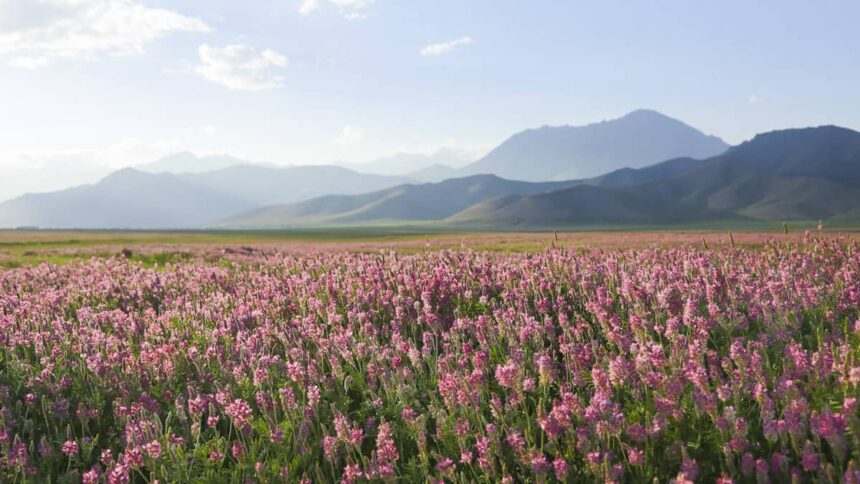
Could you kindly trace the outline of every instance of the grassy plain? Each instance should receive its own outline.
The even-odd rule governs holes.
[[[405,253],[444,248],[521,252],[538,252],[552,246],[582,248],[616,249],[661,246],[716,246],[732,244],[750,246],[760,245],[769,240],[789,240],[802,238],[806,231],[818,232],[812,223],[791,224],[787,234],[781,225],[763,226],[721,226],[682,228],[660,228],[646,227],[589,229],[585,230],[504,232],[476,231],[465,232],[411,227],[396,228],[388,227],[338,228],[286,231],[100,231],[0,230],[0,267],[9,268],[45,262],[63,264],[80,258],[124,256],[148,266],[153,266],[197,258],[216,259],[221,255],[266,252],[308,253],[344,250],[362,252],[389,250]],[[860,237],[860,229],[836,227],[824,231],[831,236]]]

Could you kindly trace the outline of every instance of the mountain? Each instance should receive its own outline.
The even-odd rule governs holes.
[[[673,192],[686,203],[696,204],[750,218],[766,220],[789,219],[822,219],[845,218],[860,204],[860,133],[833,125],[814,128],[784,130],[761,134],[706,163],[698,169],[666,181],[660,189]]]
[[[534,183],[505,180],[492,175],[478,175],[470,177],[451,179],[438,183],[408,184],[362,195],[346,196],[342,195],[321,197],[294,204],[261,208],[224,220],[217,226],[233,228],[276,228],[306,225],[325,225],[385,221],[428,221],[444,219],[488,198],[511,194],[532,194],[568,186],[570,182],[556,182]]]
[[[275,228],[315,225],[421,222],[432,222],[450,227],[547,228],[583,225],[628,224],[650,225],[688,223],[710,220],[856,220],[860,215],[860,132],[833,126],[768,132],[710,158],[676,157],[644,167],[622,168],[591,178],[552,182],[513,181],[493,175],[476,175],[423,184],[404,183],[408,178],[362,174],[337,166],[272,167],[239,165],[202,173],[152,174],[132,169],[121,170],[93,184],[53,193],[26,195],[0,204],[0,227],[33,226],[64,228],[194,228],[198,227]]]
[[[839,127],[824,127],[777,131],[760,135],[715,157],[699,162],[692,160],[676,160],[633,175],[646,178],[662,170],[666,176],[639,183],[618,186],[580,185],[542,194],[509,196],[486,200],[448,218],[448,222],[471,225],[518,225],[541,226],[607,223],[631,223],[656,224],[720,219],[785,220],[852,219],[860,215],[860,133]]]
[[[589,179],[583,181],[583,184],[605,187],[617,187],[635,185],[672,177],[692,170],[701,166],[705,161],[691,158],[676,158],[652,165],[637,169],[631,168],[623,168]]]
[[[179,175],[187,182],[219,191],[241,198],[256,206],[292,203],[328,194],[354,194],[370,192],[409,182],[409,178],[358,173],[346,168],[330,165],[310,165],[279,167],[271,167],[247,165],[239,165],[204,173]]]
[[[575,187],[529,196],[510,195],[486,200],[448,218],[447,222],[471,225],[539,227],[553,225],[641,224],[683,222],[691,219],[688,211],[672,203],[671,199],[657,197],[631,190],[580,185]],[[709,214],[698,214],[703,217]]]
[[[542,127],[515,134],[481,159],[463,169],[462,174],[492,173],[503,178],[530,181],[562,180],[591,178],[620,168],[639,168],[669,159],[685,157],[702,159],[717,155],[725,151],[729,146],[718,137],[708,136],[677,120],[651,110],[636,110],[621,118],[583,126]]]
[[[833,126],[824,126],[816,128],[792,129],[760,134],[750,141],[733,148],[725,154],[725,158],[734,158],[747,161],[750,165],[782,175],[793,176],[808,176],[828,179],[832,181],[856,185],[860,183],[860,133],[854,130]]]
[[[709,159],[676,158],[641,168],[624,168],[593,178],[560,182],[517,182],[490,175],[477,175],[436,183],[404,185],[372,193],[353,196],[327,196],[293,204],[256,209],[224,221],[223,226],[236,228],[432,221],[458,226],[507,227],[546,227],[615,224],[668,224],[720,220],[792,220],[845,219],[860,216],[860,133],[830,126],[766,133]]]
[[[226,227],[281,227],[311,225],[327,225],[345,223],[442,220],[474,205],[479,208],[482,201],[494,203],[519,195],[540,194],[567,187],[587,185],[602,187],[624,187],[667,177],[693,169],[704,162],[688,158],[671,160],[640,169],[626,168],[590,179],[558,182],[522,182],[503,179],[493,175],[477,175],[459,178],[447,178],[454,173],[443,170],[438,174],[443,181],[434,181],[424,184],[408,184],[373,193],[351,196],[327,196],[308,200],[295,204],[267,207],[253,210],[228,219],[218,225]],[[410,178],[422,178],[417,174],[411,174]]]
[[[253,164],[241,159],[226,155],[215,155],[199,157],[190,152],[182,152],[167,156],[155,161],[139,165],[134,168],[145,173],[171,173],[175,174],[192,173],[199,173],[226,168],[231,166],[247,164]]]
[[[421,182],[440,182],[448,179],[460,177],[459,176],[458,170],[446,165],[437,164],[406,174],[407,177],[413,180]]]
[[[0,227],[36,226],[46,228],[79,228],[83,229],[112,228],[142,229],[153,228],[194,228],[251,207],[247,202],[214,190],[189,183],[172,174],[150,174],[131,169],[124,169],[110,175],[93,185],[87,185],[50,193],[25,195],[0,204]]]
[[[442,166],[450,168],[460,168],[472,161],[464,154],[454,150],[443,148],[431,154],[396,153],[392,155],[367,162],[351,163],[342,163],[341,166],[363,173],[385,175],[396,175],[407,176],[412,173],[419,172],[435,166]]]
[[[406,178],[362,174],[336,166],[271,167],[247,165],[237,165],[210,172],[177,174],[169,173],[152,174],[129,168],[115,172],[93,185],[86,185],[55,192],[25,195],[0,204],[0,227],[36,226],[44,228],[132,228],[136,229],[197,228],[259,206],[294,202],[327,194],[368,192],[404,183]]]

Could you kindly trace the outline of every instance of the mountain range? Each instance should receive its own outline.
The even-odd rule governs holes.
[[[339,165],[358,172],[370,174],[404,176],[417,181],[440,181],[458,175],[458,170],[472,161],[466,154],[448,148],[443,148],[429,154],[398,153],[385,157],[365,162],[355,163],[340,163]]]
[[[698,222],[712,220],[773,220],[856,219],[860,214],[860,133],[842,128],[827,126],[765,133],[720,155],[702,160],[678,158],[638,169],[624,168],[594,178],[562,182],[512,182],[493,175],[478,175],[431,184],[407,185],[356,196],[321,197],[296,204],[255,210],[226,220],[220,225],[231,228],[254,227],[280,228],[307,225],[332,225],[350,223],[435,220],[454,226],[492,227],[547,227],[608,224],[665,224]]]
[[[699,162],[692,160],[676,160],[637,171],[635,176],[619,183],[606,182],[619,175],[599,177],[594,182],[534,195],[509,195],[486,200],[450,218],[450,222],[474,225],[519,225],[536,226],[606,224],[644,224],[690,222],[709,220],[803,220],[826,219],[852,220],[860,216],[860,133],[842,128],[827,126],[765,133],[722,154]]]
[[[504,178],[527,181],[565,180],[591,178],[620,168],[640,168],[669,159],[679,157],[707,158],[724,152],[729,146],[719,138],[707,135],[677,120],[651,110],[636,110],[618,119],[581,126],[542,127],[515,134],[485,156],[461,170],[460,175],[492,173]]]
[[[527,195],[544,192],[572,185],[577,182],[551,182],[535,183],[506,180],[493,175],[475,175],[470,177],[451,179],[436,183],[402,185],[380,191],[359,195],[336,195],[317,198],[294,204],[260,208],[223,221],[218,225],[229,228],[281,228],[290,226],[350,224],[366,222],[417,221],[429,221],[446,219],[468,207],[489,198],[510,194]]]
[[[236,165],[217,170],[200,173],[146,173],[137,169],[128,168],[115,172],[96,183],[44,194],[28,194],[0,204],[0,227],[35,226],[49,228],[108,228],[151,229],[200,228],[240,212],[264,205],[290,203],[332,193],[357,194],[408,182],[408,178],[362,174],[337,166],[270,167],[254,165]]]
[[[181,152],[166,156],[155,161],[135,166],[134,168],[140,171],[153,174],[164,173],[182,174],[191,173],[202,173],[226,168],[238,165],[255,164],[230,155],[214,155],[199,157],[190,152]]]
[[[657,112],[640,110],[619,119],[580,127],[541,128],[516,134],[484,157],[463,167],[464,159],[448,159],[462,167],[437,163],[457,154],[441,152],[434,156],[398,155],[366,164],[364,173],[342,166],[273,166],[247,163],[233,157],[197,157],[186,153],[133,169],[121,170],[93,184],[50,193],[26,195],[0,204],[0,227],[33,226],[49,228],[282,228],[341,225],[427,223],[451,227],[532,228],[617,224],[678,224],[704,221],[856,219],[860,216],[860,132],[834,126],[776,131],[762,134],[734,147]]]

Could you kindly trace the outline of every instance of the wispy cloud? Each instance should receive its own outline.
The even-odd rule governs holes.
[[[333,7],[338,14],[348,20],[358,20],[366,18],[368,9],[377,0],[327,0],[329,4]],[[309,14],[319,9],[321,5],[321,0],[302,0],[298,10],[300,14],[305,15]]]
[[[188,134],[195,136],[210,137],[214,136],[219,133],[220,129],[218,127],[211,125],[202,125],[200,126],[194,126],[188,129]]]
[[[303,0],[300,5],[299,10],[299,14],[306,15],[318,9],[319,7],[319,0]]]
[[[452,51],[457,47],[470,44],[474,41],[469,36],[465,36],[451,41],[429,45],[422,48],[420,52],[422,56],[435,56],[447,53]]]
[[[142,52],[146,45],[176,32],[211,32],[211,27],[202,20],[165,9],[148,7],[134,0],[36,0],[31,2],[23,1],[0,5],[4,7],[2,14],[6,17],[0,30],[0,55],[10,56],[9,65],[32,69],[45,66],[58,59],[90,59],[113,55],[121,55]]]
[[[361,129],[353,126],[345,126],[334,140],[334,144],[341,146],[351,146],[360,142],[363,138],[363,133]]]
[[[93,183],[118,168],[150,161],[168,154],[176,152],[191,139],[165,138],[124,138],[104,146],[61,149],[53,148],[36,148],[13,152],[4,156],[2,171],[4,176],[0,176],[0,202],[26,193],[42,192],[63,189],[82,184]]]
[[[750,104],[758,104],[764,101],[764,100],[761,96],[754,94],[750,94],[747,99]]]
[[[229,45],[221,48],[203,44],[198,49],[201,62],[195,69],[196,73],[208,80],[225,86],[231,89],[247,91],[257,91],[277,88],[283,85],[283,76],[277,72],[288,65],[288,59],[280,53],[271,49],[267,49],[259,53],[252,47],[241,44]]]

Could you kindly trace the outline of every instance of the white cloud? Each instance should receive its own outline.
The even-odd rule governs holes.
[[[353,126],[345,126],[341,131],[339,135],[334,139],[334,143],[340,146],[351,146],[357,144],[362,140],[363,136],[362,130]]]
[[[277,88],[283,86],[283,76],[277,73],[278,69],[288,66],[288,59],[283,55],[271,49],[267,49],[259,53],[252,47],[240,44],[232,45],[220,48],[202,44],[198,50],[201,62],[195,69],[196,73],[208,80],[235,90],[256,91]]]
[[[299,8],[299,14],[306,15],[310,13],[319,8],[319,0],[303,0]]]
[[[147,163],[184,151],[191,151],[201,156],[231,152],[234,147],[229,139],[225,139],[227,132],[221,127],[205,124],[171,130],[174,135],[163,137],[124,137],[94,144],[83,144],[75,146],[44,146],[29,142],[14,149],[0,152],[0,202],[26,193],[52,191],[95,182],[115,170]],[[0,150],[7,148],[2,131],[0,131]]]
[[[359,20],[367,17],[367,9],[377,0],[327,0],[338,14],[349,20]],[[320,8],[321,0],[302,0],[299,9],[299,14],[306,15]]]
[[[752,94],[748,96],[748,102],[752,104],[757,104],[763,102],[764,100],[761,96],[754,94]]]
[[[422,48],[420,52],[422,56],[435,56],[450,52],[459,46],[471,44],[473,42],[472,38],[468,36],[465,36],[458,39],[447,42],[429,45]]]
[[[30,57],[32,56],[21,56],[12,58],[9,62],[9,66],[33,70],[46,66],[50,63],[50,59],[46,57],[42,56]]]
[[[83,184],[94,183],[116,169],[150,161],[180,150],[187,142],[173,138],[158,138],[152,139],[126,138],[99,148],[82,147],[62,149],[52,148],[38,148],[21,150],[3,155],[3,162],[0,166],[0,201],[27,193],[59,190]]]
[[[98,58],[105,55],[119,55],[142,52],[146,45],[176,32],[210,32],[211,28],[204,21],[169,10],[145,6],[134,0],[0,0],[0,55],[10,56],[10,65],[31,69],[44,66],[57,59]]]
[[[210,137],[214,136],[219,133],[220,129],[214,126],[210,125],[194,126],[189,130],[191,135],[198,135],[206,137]]]
[[[331,0],[331,2],[337,9],[340,15],[349,20],[357,20],[365,18],[367,16],[366,9],[376,0]]]

